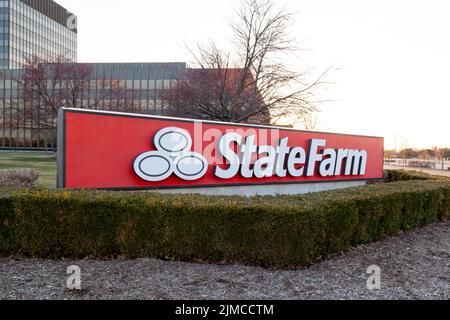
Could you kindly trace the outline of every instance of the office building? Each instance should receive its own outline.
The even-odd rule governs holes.
[[[58,55],[63,55],[72,61],[76,61],[77,57],[77,37],[76,16],[53,1],[49,0],[0,0],[0,69],[17,69],[23,66],[27,58],[34,54],[42,58],[51,59]]]
[[[106,83],[115,83],[121,88],[133,94],[128,96],[136,112],[157,115],[168,115],[167,107],[162,100],[162,92],[169,89],[175,85],[176,81],[184,79],[186,68],[186,63],[97,63],[95,64],[84,64],[93,69],[92,78],[88,80],[89,84],[84,91],[79,105],[94,105],[92,109],[108,109],[109,105],[116,103],[116,101],[107,101],[116,98],[104,92],[108,89]],[[24,72],[23,68],[12,70],[0,70],[3,75],[0,85],[0,148],[24,148],[29,149],[33,148],[46,149],[55,147],[54,135],[55,131],[51,125],[46,125],[46,121],[52,122],[54,119],[39,119],[40,115],[38,111],[33,115],[36,121],[25,121],[23,115],[32,109],[39,110],[38,104],[42,103],[38,97],[31,99],[23,93],[23,87],[20,80]]]
[[[77,33],[76,16],[52,0],[0,0],[0,149],[56,149],[56,113],[45,113],[45,98],[36,93],[27,94],[24,78],[26,59],[33,55],[45,61],[52,61],[57,57],[62,56],[70,62],[64,65],[86,67],[90,70],[88,79],[83,78],[83,90],[79,97],[74,98],[73,104],[63,103],[50,107],[55,109],[61,106],[68,106],[79,108],[102,109],[120,111],[121,98],[107,92],[114,92],[113,85],[127,92],[126,105],[131,104],[133,112],[169,116],[173,115],[181,117],[185,116],[183,106],[171,109],[163,99],[165,90],[173,88],[178,81],[197,73],[196,69],[187,69],[186,63],[77,63]],[[66,86],[62,90],[66,90],[69,82],[75,83],[82,76],[69,72],[61,83],[53,83],[55,89],[61,93],[61,86]],[[51,87],[51,79],[47,77],[45,88]],[[271,118],[268,112],[265,118]],[[45,76],[49,77],[51,71]],[[50,66],[52,64],[40,64]]]

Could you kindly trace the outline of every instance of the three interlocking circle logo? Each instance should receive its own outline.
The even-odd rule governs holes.
[[[193,143],[191,135],[186,130],[175,127],[168,127],[157,132],[154,138],[154,144],[158,150],[143,153],[136,158],[134,162],[134,170],[137,175],[145,181],[154,182],[162,181],[168,178],[174,174],[184,180],[191,181],[200,179],[205,175],[208,169],[208,163],[206,159],[203,155],[191,151]]]

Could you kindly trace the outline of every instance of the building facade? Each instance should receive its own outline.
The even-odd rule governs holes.
[[[51,61],[58,56],[63,56],[76,64],[77,58],[77,33],[76,16],[52,0],[0,0],[0,148],[54,148],[54,142],[51,138],[54,130],[42,125],[42,121],[27,122],[24,115],[32,109],[39,110],[40,99],[25,95],[22,81],[25,70],[23,69],[26,59],[34,55],[42,59]],[[96,109],[115,102],[106,100],[114,98],[103,95],[105,88],[105,82],[115,83],[128,92],[132,92],[132,103],[136,112],[159,115],[166,115],[166,108],[161,98],[161,93],[174,85],[175,81],[183,77],[186,69],[186,63],[96,63],[87,65],[94,70],[81,98],[88,101],[103,98],[95,107]],[[41,117],[38,111],[33,117]]]
[[[97,63],[93,64],[86,64],[94,70],[93,75],[82,97],[86,101],[80,101],[80,105],[90,105],[89,101],[93,102],[101,99],[93,109],[108,109],[108,106],[115,103],[115,101],[108,101],[112,96],[104,95],[105,83],[116,83],[125,90],[132,93],[128,99],[132,99],[133,108],[136,112],[155,115],[168,115],[168,106],[162,101],[163,92],[171,88],[180,80],[184,78],[186,70],[186,63]],[[42,121],[24,121],[26,113],[33,108],[38,110],[39,99],[31,99],[24,95],[20,79],[23,77],[24,69],[14,69],[12,70],[0,70],[2,77],[0,84],[0,148],[47,149],[55,149],[54,130],[42,124]],[[33,115],[39,118],[39,113]]]
[[[71,101],[67,97],[52,103],[50,110],[65,106],[81,108],[115,110],[119,111],[124,100],[127,105],[131,102],[131,112],[135,112],[154,115],[189,117],[184,105],[174,110],[174,105],[169,107],[166,92],[174,87],[180,81],[195,73],[195,69],[187,69],[186,63],[97,63],[85,64],[77,63],[77,34],[76,17],[67,10],[51,0],[0,0],[0,149],[56,149],[56,112],[45,113],[45,98],[34,92],[30,95],[27,89],[28,74],[25,69],[26,59],[33,56],[45,62],[37,65],[56,65],[44,61],[55,61],[56,57],[64,56],[65,66],[76,66],[90,70],[88,78],[83,79],[82,93]],[[69,82],[75,83],[80,76],[78,72],[66,73],[66,78],[57,83],[51,83],[49,72],[42,80],[45,84],[38,88],[51,88],[60,92],[52,96],[64,96],[64,90],[68,90]],[[127,99],[123,99],[112,94],[117,87],[125,91]],[[111,95],[104,94],[111,90]],[[63,103],[69,101],[73,103]]]
[[[25,59],[35,54],[42,58],[51,59],[58,55],[63,55],[72,61],[76,61],[77,57],[77,39],[76,16],[51,0],[0,0],[0,69],[17,69],[22,67],[25,62]]]

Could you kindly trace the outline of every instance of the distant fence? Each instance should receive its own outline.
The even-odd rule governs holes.
[[[385,164],[388,165],[403,167],[412,167],[425,169],[446,170],[450,170],[450,160],[446,159],[442,160],[442,159],[427,160],[415,158],[415,159],[392,158],[386,158],[384,161]]]
[[[57,149],[55,148],[35,148],[31,147],[27,148],[21,147],[16,148],[14,147],[0,147],[0,152],[37,152],[52,153],[56,153]]]

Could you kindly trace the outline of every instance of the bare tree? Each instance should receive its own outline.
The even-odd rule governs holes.
[[[327,71],[310,83],[304,83],[305,75],[289,69],[284,62],[286,58],[298,50],[294,40],[287,33],[293,19],[293,14],[284,8],[278,9],[272,0],[245,0],[240,10],[236,11],[236,21],[232,23],[233,38],[236,49],[235,57],[223,51],[213,42],[206,47],[199,46],[198,52],[193,54],[199,69],[188,70],[186,78],[164,96],[175,115],[196,118],[235,122],[266,123],[275,122],[284,117],[294,117],[302,119],[317,110],[314,100],[313,89],[324,83],[323,79]]]
[[[104,109],[118,111],[134,112],[136,108],[133,91],[126,89],[120,85],[119,80],[114,80],[96,77],[93,65],[72,62],[63,56],[59,56],[51,60],[43,59],[35,55],[26,60],[22,76],[18,80],[22,100],[32,102],[32,107],[24,108],[23,112],[18,112],[15,117],[16,124],[22,123],[30,127],[39,127],[45,129],[56,129],[56,122],[58,110],[62,107],[88,109]],[[95,89],[91,87],[92,82],[96,84]]]
[[[302,122],[304,129],[309,130],[317,130],[318,128],[317,122],[318,122],[317,114],[311,112],[309,113],[303,113],[305,114],[301,115],[300,120]]]
[[[13,80],[17,83],[19,95],[11,100],[12,110],[11,114],[3,120],[2,126],[16,129],[32,129],[39,128],[47,145],[56,145],[56,126],[58,110],[62,107],[86,109],[103,109],[116,111],[133,112],[138,111],[134,91],[125,89],[118,79],[102,78],[97,77],[94,67],[89,64],[75,63],[61,55],[53,59],[44,59],[34,55],[26,59],[26,63],[19,74],[19,78]]]

